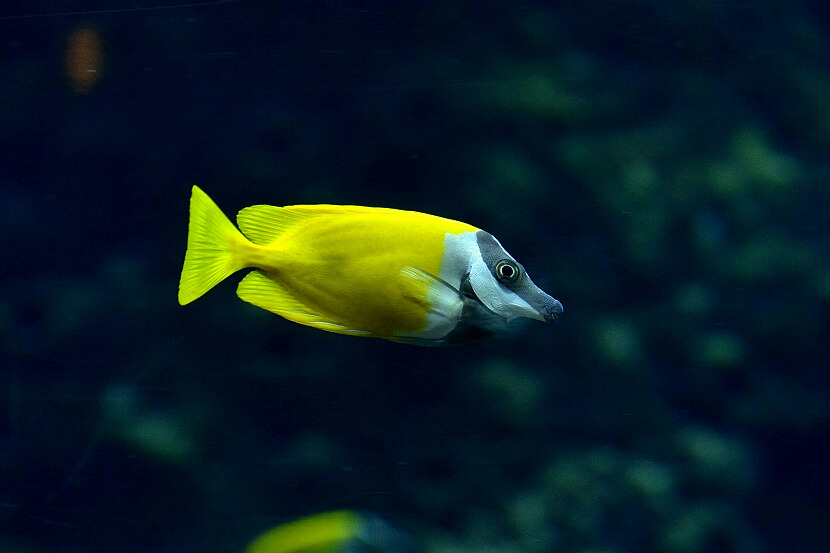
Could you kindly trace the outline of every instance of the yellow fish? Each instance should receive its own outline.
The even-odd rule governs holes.
[[[446,345],[489,336],[505,328],[508,322],[523,317],[545,321],[554,321],[563,311],[561,303],[538,288],[525,272],[492,235],[468,224],[422,213],[394,209],[335,205],[253,206],[242,209],[236,217],[241,233],[201,189],[192,187],[188,241],[179,287],[178,300],[181,305],[189,304],[236,271],[254,267],[238,285],[237,294],[243,300],[295,322],[335,333],[379,338],[423,345]]]
[[[376,516],[352,511],[342,510],[321,513],[280,525],[259,535],[247,547],[244,553],[337,553],[367,551],[374,551],[384,553],[401,553],[415,550],[414,545],[409,538]]]

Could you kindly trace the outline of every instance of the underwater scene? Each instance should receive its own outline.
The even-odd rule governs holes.
[[[7,553],[745,553],[830,551],[830,16],[826,3],[811,0],[425,1],[358,0],[46,1],[4,3],[0,9],[0,221],[4,241],[0,285],[0,551]]]

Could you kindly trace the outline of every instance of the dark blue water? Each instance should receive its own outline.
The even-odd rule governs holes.
[[[827,178],[830,143],[830,24],[821,2],[339,2],[209,2],[185,6],[120,2],[23,2],[0,7],[0,226],[3,238],[0,293],[0,545],[4,551],[241,551],[258,532],[290,519],[336,508],[375,512],[428,551],[568,551],[707,552],[828,551],[830,488],[825,470],[830,426],[830,273]],[[531,322],[509,337],[456,348],[423,348],[334,335],[287,322],[236,299],[234,276],[190,306],[180,308],[175,296],[186,242],[189,192],[197,183],[230,215],[251,204],[343,203],[419,210],[465,221],[490,231],[566,309],[555,326]]]

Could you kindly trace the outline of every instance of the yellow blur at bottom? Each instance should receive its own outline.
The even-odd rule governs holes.
[[[410,541],[406,536],[375,516],[346,510],[339,510],[317,514],[280,525],[269,530],[256,537],[246,548],[245,553],[339,553],[374,552],[387,553],[409,552],[415,550]]]

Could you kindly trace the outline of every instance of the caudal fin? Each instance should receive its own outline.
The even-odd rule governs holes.
[[[236,253],[237,247],[242,241],[248,241],[244,237],[205,192],[193,185],[190,206],[190,216],[187,249],[179,284],[178,301],[182,306],[199,298],[217,284],[233,273],[245,267],[244,263]]]

